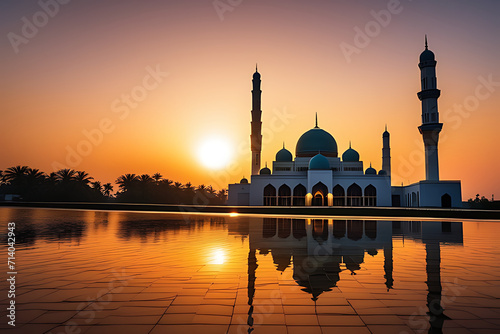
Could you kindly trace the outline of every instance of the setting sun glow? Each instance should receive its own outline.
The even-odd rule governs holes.
[[[228,142],[222,139],[218,138],[211,138],[204,141],[199,147],[198,152],[198,156],[201,163],[205,166],[211,169],[219,169],[225,167],[230,161],[232,153],[231,148]]]

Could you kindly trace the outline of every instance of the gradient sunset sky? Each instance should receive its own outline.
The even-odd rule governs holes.
[[[393,1],[353,0],[273,1],[265,0],[117,1],[72,1],[54,6],[55,0],[29,1],[7,0],[0,3],[2,79],[1,83],[0,170],[17,165],[27,165],[48,172],[63,166],[85,171],[101,182],[112,182],[123,173],[161,173],[164,177],[185,183],[212,185],[219,190],[250,175],[250,136],[251,80],[257,62],[262,78],[263,163],[271,163],[283,143],[293,154],[299,136],[313,126],[316,111],[320,127],[334,135],[341,155],[351,141],[367,168],[371,162],[374,168],[381,169],[382,132],[386,123],[391,136],[392,185],[412,183],[424,179],[423,142],[417,128],[421,122],[421,106],[416,94],[420,89],[419,55],[424,49],[424,35],[428,34],[429,48],[436,54],[438,86],[442,93],[438,103],[443,128],[439,145],[440,179],[462,180],[463,200],[479,193],[489,198],[494,194],[500,199],[499,155],[500,95],[500,0],[409,0]],[[224,140],[232,146],[231,164],[219,170],[208,169],[200,161],[198,151],[203,142],[215,138]],[[144,93],[139,100],[123,101],[133,90]],[[68,159],[69,150],[85,152]],[[90,148],[85,133],[95,134]],[[356,52],[346,54],[346,46],[356,47]],[[366,38],[359,37],[359,31],[369,32]],[[43,7],[53,15],[42,14]]]

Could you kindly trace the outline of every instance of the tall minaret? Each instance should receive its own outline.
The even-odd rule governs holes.
[[[383,134],[383,138],[382,159],[382,170],[384,170],[389,177],[391,174],[391,167],[390,146],[390,135],[388,131],[387,130],[387,126],[386,124],[385,130]]]
[[[261,94],[260,83],[261,85],[260,75],[257,70],[257,65],[256,70],[253,76],[252,104],[252,108],[251,115],[252,113],[251,130],[251,140],[252,162],[252,175],[258,175],[260,170],[261,164],[261,154],[262,138],[261,129],[262,125],[261,118],[262,111],[261,110]]]
[[[426,180],[435,181],[439,181],[438,146],[439,135],[443,124],[439,122],[439,117],[437,100],[440,95],[440,91],[437,87],[436,69],[436,63],[434,53],[427,48],[427,35],[425,38],[425,49],[420,56],[420,61],[418,65],[421,71],[421,86],[422,90],[417,94],[422,103],[422,125],[418,128],[423,137],[425,149],[425,160]]]

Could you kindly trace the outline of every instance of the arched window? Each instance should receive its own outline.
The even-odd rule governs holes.
[[[374,206],[378,205],[376,203],[377,196],[376,195],[376,188],[372,185],[371,184],[367,186],[364,191],[364,205],[367,206]]]
[[[322,182],[318,182],[312,189],[313,201],[312,205],[315,206],[328,206],[328,197],[327,199],[328,192],[328,188]]]
[[[305,219],[293,219],[293,237],[300,240],[302,238],[307,236],[306,227],[306,223]]]
[[[276,204],[276,191],[275,187],[269,184],[264,188],[264,205],[267,206],[275,206]]]
[[[293,205],[296,206],[305,206],[305,198],[307,191],[305,187],[301,184],[300,184],[296,186],[293,191]]]
[[[264,218],[263,221],[263,238],[270,238],[275,236],[276,234],[277,220],[277,218]]]
[[[446,193],[441,198],[441,207],[446,208],[451,208],[452,204],[451,196],[450,195]]]
[[[371,239],[376,239],[377,235],[377,221],[365,221],[365,235]]]
[[[291,226],[292,220],[288,218],[278,218],[278,237],[281,238],[287,238],[290,236],[291,232]]]
[[[416,192],[412,192],[411,197],[411,206],[413,207],[417,207],[417,196]]]
[[[347,206],[362,206],[362,191],[360,187],[356,184],[355,183],[348,187],[347,192]]]
[[[333,193],[332,191],[333,197],[333,205],[336,206],[345,206],[345,191],[343,187],[339,185],[336,185],[333,189]]]
[[[291,204],[291,191],[290,187],[284,184],[278,189],[278,205],[281,206],[290,206]]]
[[[323,242],[328,240],[328,220],[326,219],[313,219],[312,222],[313,227],[312,232],[312,234],[313,238],[321,244]]]
[[[334,220],[333,223],[333,236],[338,239],[345,237],[346,231],[346,220]]]
[[[347,221],[347,234],[348,238],[355,241],[361,239],[363,236],[363,221],[359,220],[353,220],[351,221]]]

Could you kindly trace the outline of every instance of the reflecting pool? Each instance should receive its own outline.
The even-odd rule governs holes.
[[[331,219],[313,219],[261,216],[215,215],[192,215],[159,213],[0,208],[0,223],[5,265],[0,274],[3,282],[0,332],[11,333],[272,333],[492,333],[500,330],[500,255],[498,251],[499,222],[420,221],[397,219],[393,221],[338,217]],[[15,222],[15,328],[8,325],[9,303],[7,278],[8,222]]]

